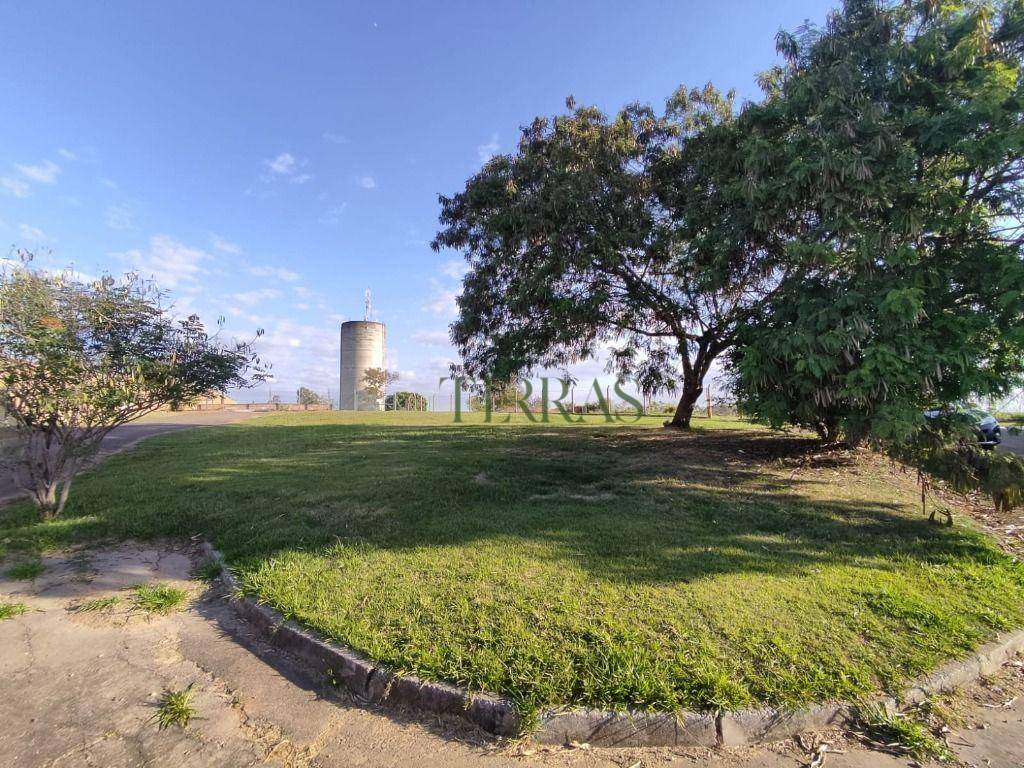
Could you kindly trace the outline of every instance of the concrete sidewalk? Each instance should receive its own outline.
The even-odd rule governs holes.
[[[109,456],[129,448],[151,436],[203,426],[218,426],[238,422],[261,414],[255,411],[233,410],[210,410],[206,411],[159,412],[146,416],[142,420],[115,428],[103,441],[96,461],[100,461]],[[18,497],[22,494],[10,473],[4,472],[0,476],[0,505]]]

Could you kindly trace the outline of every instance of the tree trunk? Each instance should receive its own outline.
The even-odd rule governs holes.
[[[695,387],[685,387],[672,419],[664,423],[665,428],[673,428],[687,430],[691,427],[690,423],[694,409],[700,396],[703,391],[703,387],[697,386]]]
[[[32,492],[31,497],[36,506],[39,511],[41,519],[48,520],[56,516],[57,512],[57,488],[55,483],[40,483]]]
[[[83,457],[95,454],[99,441],[83,441],[73,446],[68,446],[66,438],[44,433],[37,433],[27,437],[21,460],[15,470],[15,480],[27,493],[39,511],[41,519],[50,520],[60,515],[66,506],[72,481],[85,462]]]
[[[824,420],[819,422],[815,425],[815,429],[821,441],[826,444],[830,445],[835,443],[839,440],[840,434],[839,425],[833,420]]]

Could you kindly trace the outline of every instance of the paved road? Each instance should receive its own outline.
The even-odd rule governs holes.
[[[144,439],[155,435],[202,426],[215,426],[233,423],[259,414],[254,411],[238,411],[219,410],[213,411],[163,412],[150,415],[139,421],[116,428],[102,442],[98,460],[100,461],[113,454],[131,447]],[[17,497],[21,494],[11,474],[4,472],[0,476],[0,504]]]
[[[1024,455],[1024,433],[1020,434],[1014,435],[1008,433],[1008,428],[1004,427],[1002,442],[999,449],[1023,455]]]

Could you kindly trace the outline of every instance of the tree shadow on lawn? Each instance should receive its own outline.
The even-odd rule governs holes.
[[[533,558],[585,568],[594,578],[624,583],[674,584],[730,573],[802,573],[819,564],[863,564],[875,569],[897,568],[897,558],[937,565],[953,561],[996,562],[1001,556],[981,534],[965,527],[937,528],[911,512],[908,483],[853,454],[821,454],[815,441],[766,433],[715,431],[686,434],[620,428],[452,427],[394,427],[383,425],[261,426],[246,424],[151,439],[130,456],[116,457],[79,481],[64,520],[38,525],[24,505],[0,511],[0,538],[10,538],[10,545],[52,545],[96,538],[207,535],[232,561],[254,563],[283,552],[320,550],[341,542],[397,552],[480,543],[510,547]]]

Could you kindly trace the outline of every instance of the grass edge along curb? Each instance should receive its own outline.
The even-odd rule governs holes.
[[[327,640],[314,631],[287,620],[277,611],[242,594],[238,583],[219,552],[205,540],[200,547],[208,557],[221,565],[221,579],[231,594],[230,603],[236,612],[262,632],[273,645],[302,659],[345,686],[358,697],[371,702],[398,704],[437,714],[452,714],[460,716],[492,734],[510,737],[518,735],[521,729],[521,719],[513,704],[502,697],[485,694],[472,694],[459,687],[441,683],[424,681],[412,675],[398,675],[383,665],[377,665],[350,649]]]
[[[230,593],[230,604],[239,615],[260,630],[273,645],[304,660],[348,688],[355,696],[371,702],[402,705],[430,713],[456,715],[492,734],[505,737],[521,736],[523,720],[511,701],[497,694],[475,693],[451,684],[425,681],[413,675],[402,675],[283,617],[279,612],[244,595],[220,552],[205,540],[199,546],[206,556],[221,566],[221,580]],[[856,704],[836,702],[791,709],[759,707],[717,712],[680,711],[675,713],[623,712],[589,709],[543,710],[537,729],[527,735],[540,744],[562,744],[573,742],[612,747],[669,746],[740,746],[779,741],[802,734],[853,724]],[[948,663],[903,687],[902,703],[917,704],[936,694],[949,691],[999,671],[1005,663],[1024,650],[1024,628],[1001,635],[966,658]],[[892,712],[897,709],[897,699],[882,696],[875,699]]]

